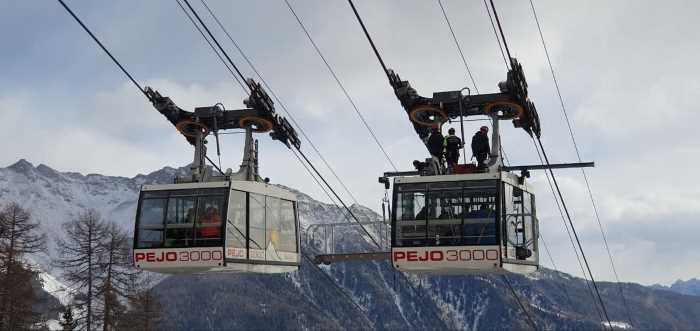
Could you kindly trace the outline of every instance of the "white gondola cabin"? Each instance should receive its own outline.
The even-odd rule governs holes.
[[[538,270],[538,225],[535,210],[535,198],[530,187],[521,181],[519,177],[509,172],[491,172],[485,173],[427,176],[394,177],[392,225],[392,240],[391,259],[395,268],[408,272],[450,273],[461,274],[507,271],[525,273]]]
[[[134,258],[136,266],[144,270],[166,273],[184,273],[216,271],[235,272],[258,272],[271,273],[295,271],[300,263],[298,232],[298,221],[295,195],[281,188],[261,182],[229,180],[231,181],[153,185],[144,185],[141,192],[136,220]]]
[[[294,130],[284,118],[276,115],[272,102],[259,84],[250,80],[246,82],[251,89],[251,95],[245,102],[249,108],[240,110],[225,110],[222,105],[196,108],[194,112],[182,110],[170,99],[149,88],[145,92],[157,110],[170,121],[195,149],[190,176],[175,178],[174,184],[143,185],[139,197],[134,234],[134,265],[144,270],[165,273],[239,272],[280,273],[298,270],[300,262],[299,226],[295,194],[278,186],[271,185],[258,175],[258,145],[251,133],[271,131],[272,139],[281,141],[288,147],[299,148],[300,142]],[[216,173],[204,166],[207,159],[206,137],[213,132],[219,154],[218,130],[245,129],[245,142],[242,163],[238,172],[234,173],[229,169],[225,172],[218,168]]]

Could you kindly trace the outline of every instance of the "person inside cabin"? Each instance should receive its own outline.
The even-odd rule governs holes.
[[[490,152],[489,140],[488,135],[488,126],[482,126],[479,131],[474,134],[471,145],[473,157],[477,159],[478,164],[477,167],[482,170],[486,167],[485,161],[487,158]]]
[[[201,216],[199,220],[200,226],[200,236],[205,239],[216,239],[220,238],[221,234],[221,218],[218,209],[210,205],[205,211],[204,215]]]
[[[451,127],[448,131],[448,136],[444,138],[443,146],[445,151],[445,156],[447,164],[449,174],[455,173],[453,172],[458,162],[460,156],[459,149],[462,148],[462,142],[460,138],[455,135],[455,129]]]
[[[443,166],[442,161],[443,151],[444,137],[441,132],[439,126],[434,126],[432,129],[427,143],[429,151],[433,159],[439,166],[441,169]]]

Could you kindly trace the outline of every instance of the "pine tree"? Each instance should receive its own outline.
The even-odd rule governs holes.
[[[99,280],[97,288],[98,292],[102,297],[102,308],[99,312],[103,317],[102,322],[103,326],[103,330],[114,330],[119,315],[124,313],[125,307],[121,304],[121,299],[125,299],[129,294],[132,276],[139,272],[133,267],[130,249],[130,239],[125,231],[121,229],[114,223],[108,223],[105,228],[105,236],[101,244],[103,255],[101,259],[101,265],[102,275]]]
[[[39,224],[32,220],[30,212],[24,209],[19,204],[12,202],[0,210],[0,306],[2,310],[0,316],[0,329],[7,330],[26,329],[38,322],[39,315],[32,311],[32,306],[36,299],[32,284],[37,278],[37,272],[33,271],[30,266],[26,265],[22,257],[26,254],[36,253],[45,249],[46,237],[39,229]]]
[[[73,313],[72,308],[69,304],[68,306],[66,306],[61,318],[60,325],[62,326],[62,330],[65,331],[73,331],[76,327],[76,323],[73,317]]]
[[[149,277],[148,273],[134,274],[131,280],[131,289],[128,301],[128,309],[117,322],[117,330],[155,330],[162,317],[162,307],[157,297],[153,291],[153,280]]]
[[[82,304],[84,308],[76,320],[79,326],[92,331],[95,321],[95,307],[99,300],[97,289],[102,271],[102,260],[105,255],[103,241],[106,231],[106,227],[97,211],[91,208],[81,214],[78,218],[64,223],[65,239],[57,239],[59,257],[55,264],[64,270],[64,277],[73,287],[81,291],[83,300]]]

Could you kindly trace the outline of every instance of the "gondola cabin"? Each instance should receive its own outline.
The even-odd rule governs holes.
[[[295,194],[264,182],[227,180],[223,181],[185,183],[158,185],[144,185],[140,194],[137,211],[134,246],[134,264],[144,270],[163,273],[236,272],[282,273],[297,270],[300,264],[299,229]]]
[[[428,176],[406,176],[394,178],[392,224],[392,243],[391,256],[393,265],[401,271],[446,274],[492,273],[502,271],[526,273],[538,270],[538,225],[535,210],[535,198],[530,187],[516,175],[502,170],[486,173],[480,173]]]

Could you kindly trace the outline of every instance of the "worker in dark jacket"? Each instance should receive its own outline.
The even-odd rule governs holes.
[[[490,152],[488,132],[488,127],[483,125],[477,133],[473,136],[471,145],[473,157],[477,159],[479,169],[485,168],[485,162]]]
[[[441,132],[439,127],[433,127],[427,143],[428,148],[437,169],[434,169],[435,173],[441,173],[444,166],[442,160],[443,152],[443,148],[444,138]]]
[[[444,142],[443,144],[445,152],[445,156],[448,168],[448,173],[453,173],[455,167],[458,163],[459,157],[460,157],[459,150],[462,146],[462,142],[460,138],[455,135],[455,129],[451,127],[448,131],[448,136],[444,138]]]
[[[428,148],[431,155],[439,159],[442,159],[443,151],[443,144],[444,138],[438,127],[433,127],[431,133],[428,139]]]

